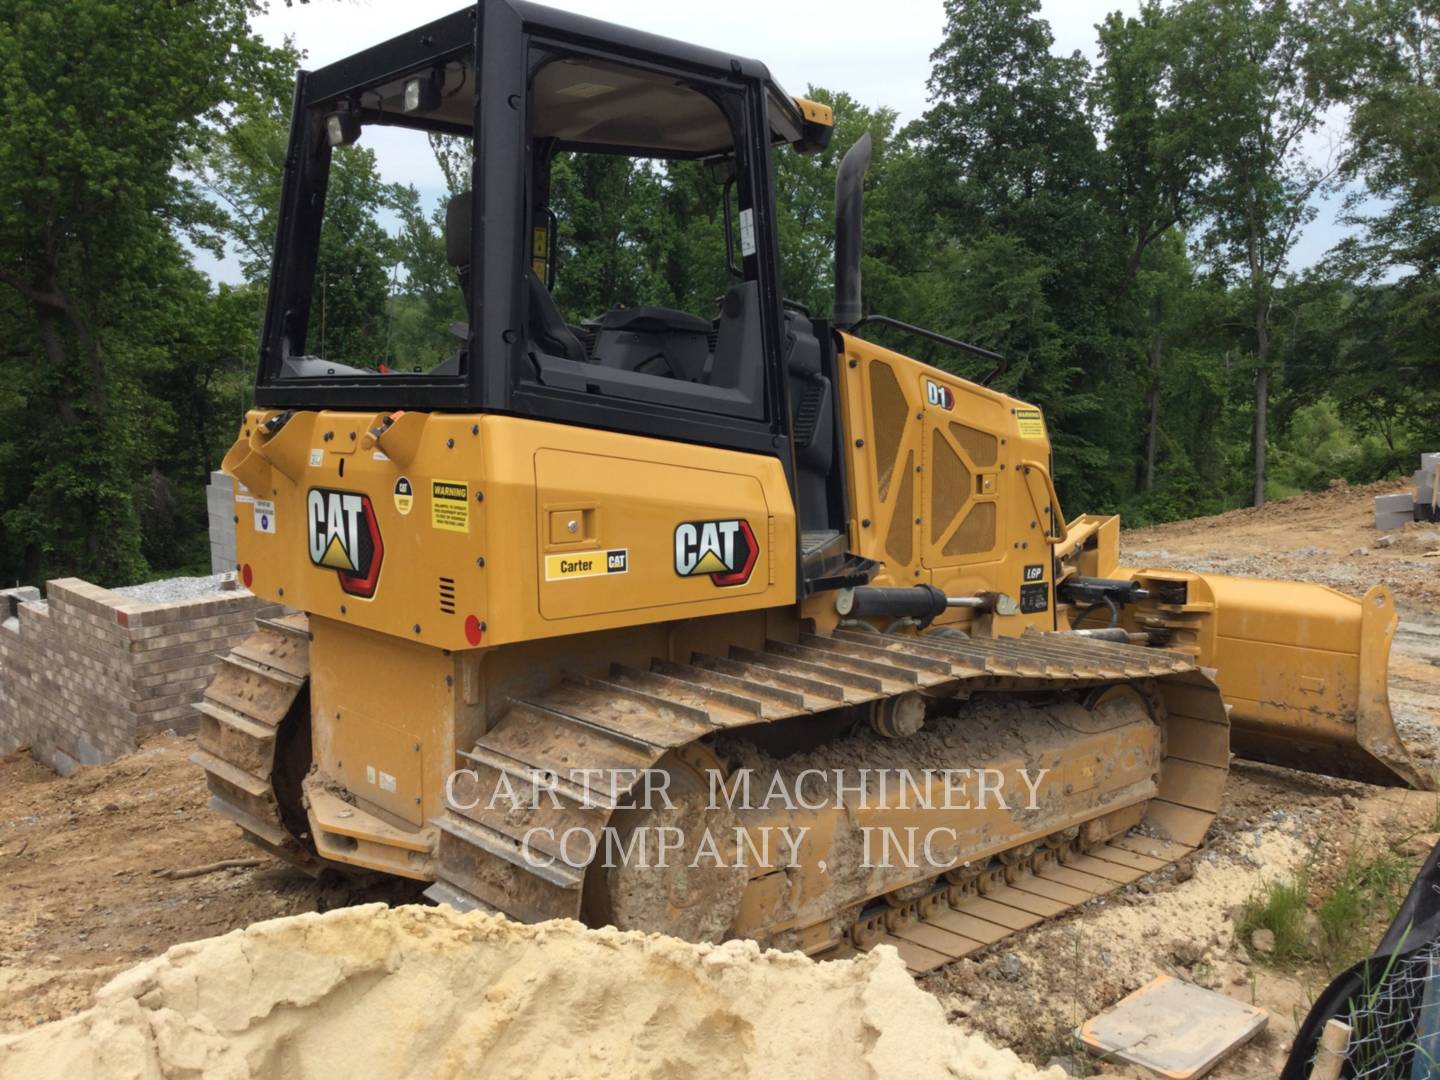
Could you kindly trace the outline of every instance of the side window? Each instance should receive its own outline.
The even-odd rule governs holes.
[[[531,259],[526,274],[526,351],[537,381],[549,387],[752,419],[764,419],[765,340],[745,152],[735,130],[744,102],[739,92],[607,60],[536,50],[532,66],[529,152],[531,159]]]
[[[281,254],[280,340],[271,355],[272,375],[282,379],[342,379],[383,375],[394,381],[412,377],[459,382],[467,367],[467,300],[464,277],[447,261],[446,210],[468,183],[471,152],[470,120],[474,106],[474,72],[467,53],[311,102],[299,119],[290,151],[304,161],[293,202],[294,227]]]

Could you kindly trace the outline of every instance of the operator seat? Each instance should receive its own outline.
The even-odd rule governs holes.
[[[545,285],[532,269],[526,269],[528,319],[527,336],[533,346],[546,353],[581,363],[587,362],[588,358],[584,347],[568,326]],[[457,269],[461,287],[468,295],[469,287],[472,231],[472,194],[467,191],[452,197],[447,205],[445,234],[447,262]]]
[[[534,270],[526,270],[529,315],[527,331],[530,342],[544,352],[584,364],[589,359],[583,345],[565,322],[549,291]]]

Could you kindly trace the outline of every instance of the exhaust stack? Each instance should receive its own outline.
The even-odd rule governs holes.
[[[866,131],[847,152],[838,169],[836,185],[835,254],[835,297],[833,321],[838,328],[847,329],[861,320],[862,313],[861,272],[863,210],[863,182],[871,162],[872,142],[870,134]]]

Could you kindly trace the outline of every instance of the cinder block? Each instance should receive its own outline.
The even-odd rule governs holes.
[[[1384,513],[1394,513],[1413,510],[1414,498],[1411,493],[1401,493],[1379,496],[1375,497],[1375,509],[1377,514]]]
[[[57,748],[53,748],[48,751],[37,754],[37,758],[61,776],[68,778],[79,768],[80,763],[63,751]]]
[[[1377,512],[1375,518],[1375,529],[1383,531],[1399,529],[1414,521],[1414,511],[1413,509],[1403,512]]]
[[[212,475],[212,485],[207,488],[208,530],[213,552],[218,551],[227,556],[218,563],[212,553],[212,569],[216,572],[233,567],[235,561],[236,539],[236,510],[233,500],[233,480],[223,474],[219,474],[219,480],[214,480]]]
[[[38,588],[27,586],[0,590],[0,619],[7,619],[15,616],[21,603],[30,602],[37,602],[42,599]]]
[[[1430,504],[1433,498],[1437,480],[1437,472],[1429,472],[1419,471],[1414,474],[1415,494],[1415,502],[1417,506]]]
[[[113,759],[114,755],[107,755],[82,736],[77,742],[75,749],[75,754],[80,764],[89,765],[98,765]]]
[[[1440,468],[1440,452],[1429,452],[1420,454],[1421,466],[1420,471],[1433,474]]]

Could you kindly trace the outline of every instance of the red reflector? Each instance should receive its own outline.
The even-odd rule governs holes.
[[[243,584],[247,588],[251,587],[253,580],[253,574],[252,567],[248,564],[244,564],[241,568],[241,576]]]
[[[474,614],[467,616],[464,627],[466,638],[469,644],[473,646],[478,646],[482,643],[484,627],[478,618]]]

